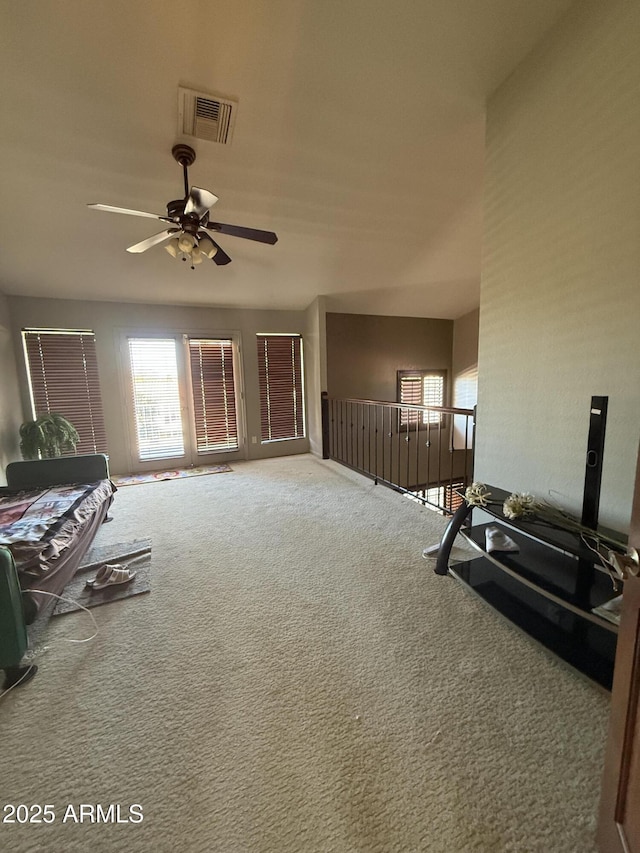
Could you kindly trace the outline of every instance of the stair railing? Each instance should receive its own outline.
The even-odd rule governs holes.
[[[331,459],[373,479],[375,483],[385,485],[447,515],[453,514],[462,500],[458,493],[473,481],[473,454],[475,423],[475,410],[462,408],[410,405],[381,401],[350,398],[333,398],[323,391],[321,401],[322,415],[323,457]]]

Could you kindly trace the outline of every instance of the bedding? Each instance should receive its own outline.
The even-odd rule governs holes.
[[[23,596],[23,605],[27,622],[32,622],[36,615],[56,602],[47,593],[60,595],[75,573],[106,516],[116,488],[109,478],[108,457],[102,453],[75,456],[9,463],[6,470],[7,487],[0,489],[0,544],[9,549],[15,563]]]
[[[60,485],[42,489],[34,489],[0,497],[0,544],[9,548],[13,555],[19,574],[39,578],[50,569],[51,562],[70,547],[81,531],[83,526],[105,502],[110,503],[115,487],[108,479],[94,483]]]

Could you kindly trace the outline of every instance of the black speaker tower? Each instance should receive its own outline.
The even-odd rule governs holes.
[[[608,397],[604,396],[592,396],[591,401],[590,420],[587,449],[582,514],[581,522],[592,529],[597,529],[598,521],[605,437],[607,413]]]
[[[590,419],[585,468],[585,475],[581,523],[596,531],[598,524],[600,496],[607,414],[608,396],[592,396],[591,400]],[[589,608],[590,592],[594,577],[595,568],[592,562],[580,559],[576,580],[576,595],[579,603],[587,609]]]

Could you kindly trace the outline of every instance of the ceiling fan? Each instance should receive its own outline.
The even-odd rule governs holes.
[[[213,260],[218,266],[230,263],[231,259],[212,237],[212,233],[244,238],[272,245],[277,242],[277,235],[273,232],[209,221],[209,211],[218,200],[217,196],[207,190],[189,186],[188,168],[196,159],[195,149],[185,144],[177,144],[172,147],[172,156],[183,168],[185,198],[168,202],[166,216],[100,204],[89,204],[88,207],[98,210],[156,219],[169,224],[166,229],[126,249],[131,253],[141,253],[152,247],[168,241],[164,248],[174,257],[190,263],[192,270],[206,258]]]

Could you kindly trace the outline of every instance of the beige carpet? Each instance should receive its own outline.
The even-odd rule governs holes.
[[[609,697],[554,661],[450,578],[435,577],[420,552],[438,538],[443,522],[437,515],[336,465],[300,456],[237,464],[227,477],[195,477],[121,490],[113,506],[114,521],[100,529],[97,545],[150,536],[154,555],[153,592],[94,610],[101,632],[92,643],[73,646],[62,641],[92,632],[88,615],[80,613],[51,621],[36,678],[0,702],[1,743],[0,786],[3,803],[54,804],[56,819],[52,825],[0,825],[0,849],[14,851],[110,851],[204,853],[353,853],[505,851],[585,853],[592,850]],[[131,803],[143,805],[143,823],[102,824],[61,822],[68,804],[120,804],[123,820]]]

